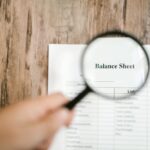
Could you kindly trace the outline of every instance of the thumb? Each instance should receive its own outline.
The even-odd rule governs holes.
[[[69,110],[63,108],[53,113],[49,116],[46,117],[44,123],[46,126],[45,134],[48,136],[52,136],[63,126],[67,126],[70,119],[70,114]]]

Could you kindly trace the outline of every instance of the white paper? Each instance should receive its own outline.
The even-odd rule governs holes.
[[[149,150],[150,148],[150,88],[148,83],[141,92],[134,96],[130,100],[118,101],[116,102],[109,100],[104,99],[93,94],[90,94],[84,98],[84,100],[77,106],[76,110],[76,114],[74,119],[70,127],[66,129],[63,129],[57,134],[53,144],[50,150]],[[71,99],[73,97],[84,88],[83,83],[80,67],[80,61],[82,52],[86,45],[60,44],[49,44],[49,64],[48,73],[49,71],[48,80],[48,93],[61,92]],[[150,46],[147,45],[146,48],[150,55]]]

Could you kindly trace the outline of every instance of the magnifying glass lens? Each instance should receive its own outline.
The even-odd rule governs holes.
[[[90,43],[86,49],[84,53],[82,63],[83,75],[88,86],[95,92],[101,95],[102,96],[113,99],[119,99],[127,97],[137,92],[145,83],[147,79],[149,68],[149,64],[147,58],[147,56],[141,45],[133,39],[129,37],[99,37],[101,38],[97,38]]]

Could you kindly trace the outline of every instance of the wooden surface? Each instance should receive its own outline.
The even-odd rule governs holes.
[[[150,0],[0,0],[0,107],[4,107],[10,104],[14,103],[27,97],[33,96],[42,95],[47,93],[47,52],[49,43],[84,43],[98,33],[112,29],[121,29],[133,33],[145,43],[150,43]]]

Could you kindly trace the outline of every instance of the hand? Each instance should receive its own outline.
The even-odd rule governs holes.
[[[0,150],[19,150],[42,149],[46,149],[52,141],[55,134],[62,126],[67,126],[70,124],[73,114],[73,112],[67,110],[67,109],[60,107],[67,102],[66,98],[61,94],[51,94],[53,95],[42,97],[40,97],[29,100],[24,101],[17,104],[12,105],[5,108],[0,111]]]

